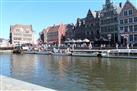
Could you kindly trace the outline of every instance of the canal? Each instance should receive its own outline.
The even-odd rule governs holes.
[[[0,69],[1,69],[0,73],[3,75],[7,76],[21,80],[36,84],[42,86],[58,90],[59,91],[137,91],[137,60],[135,59],[116,59],[103,58],[81,57],[61,56],[41,55],[34,55],[26,54],[22,55],[4,54],[0,54]]]

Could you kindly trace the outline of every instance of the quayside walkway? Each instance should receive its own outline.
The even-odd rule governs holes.
[[[18,80],[8,77],[7,77],[0,75],[0,91],[57,91],[49,88],[47,88],[40,86],[36,85],[26,82]]]

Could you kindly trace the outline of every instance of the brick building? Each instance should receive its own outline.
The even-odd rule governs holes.
[[[60,25],[56,25],[48,27],[49,28],[44,29],[40,35],[41,39],[43,43],[56,44],[61,44],[63,42],[63,38],[65,38],[66,26],[67,25],[61,24]]]
[[[11,25],[10,28],[10,43],[14,45],[19,44],[29,43],[34,44],[34,32],[32,28],[32,25],[23,25],[17,24],[15,25]]]
[[[44,28],[40,34],[39,33],[40,37],[40,40],[38,40],[42,43],[47,43],[47,34],[49,30],[51,27],[47,27],[49,28]]]

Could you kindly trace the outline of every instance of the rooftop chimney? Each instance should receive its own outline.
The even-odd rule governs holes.
[[[122,2],[120,2],[119,5],[120,8],[122,8]]]

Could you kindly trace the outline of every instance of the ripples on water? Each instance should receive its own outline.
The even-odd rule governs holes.
[[[50,56],[42,55],[28,55],[30,54],[22,55],[1,54],[0,57],[0,64],[1,74],[12,77],[18,79],[33,83],[43,86],[55,89],[61,91],[137,91],[137,60],[133,59],[111,59],[105,58],[99,59],[101,58],[83,57],[75,57],[63,56],[65,57],[59,56],[54,56],[48,55]]]

